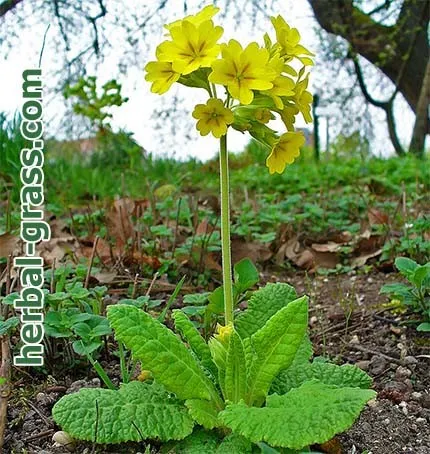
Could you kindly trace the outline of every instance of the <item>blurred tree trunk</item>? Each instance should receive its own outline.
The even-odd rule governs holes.
[[[426,70],[417,105],[416,116],[412,137],[409,148],[409,152],[414,153],[421,157],[424,153],[425,141],[426,136],[429,132],[428,112],[430,97],[430,60],[427,60]]]
[[[321,27],[328,32],[344,38],[350,45],[348,57],[353,61],[361,90],[366,100],[375,106],[385,110],[390,138],[395,150],[399,156],[405,153],[398,139],[394,122],[393,103],[397,92],[402,94],[416,115],[414,130],[409,150],[419,155],[423,155],[425,138],[430,129],[430,123],[427,110],[429,98],[429,78],[428,74],[429,48],[427,29],[430,13],[430,0],[403,0],[396,23],[388,26],[378,22],[372,17],[375,13],[388,9],[397,0],[384,0],[369,13],[365,13],[351,0],[308,0]],[[359,54],[382,71],[395,84],[395,90],[387,101],[377,101],[372,98],[367,89],[358,61]]]
[[[427,35],[427,28],[430,12],[430,0],[404,0],[396,23],[391,26],[381,24],[355,6],[353,0],[308,0],[321,27],[328,32],[340,36],[348,41],[354,53],[360,55],[379,68],[398,88],[399,92],[403,95],[413,111],[416,112],[422,84],[429,55],[429,45]],[[379,8],[390,6],[393,1],[387,0]]]
[[[21,3],[22,0],[7,0],[0,3],[0,17],[4,15],[9,11],[13,9],[17,4]]]

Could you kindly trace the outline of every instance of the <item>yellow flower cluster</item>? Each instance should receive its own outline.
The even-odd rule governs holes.
[[[212,19],[220,9],[210,4],[195,15],[189,16],[165,26],[168,32],[168,39],[158,46],[156,52],[157,60],[146,64],[146,80],[152,83],[151,91],[160,94],[166,93],[175,82],[191,87],[203,88],[209,93],[209,100],[204,104],[196,105],[192,115],[197,121],[197,128],[203,136],[211,133],[216,139],[226,134],[229,126],[243,132],[248,131],[252,137],[271,150],[266,162],[270,173],[280,173],[299,156],[300,148],[305,142],[304,135],[296,131],[294,125],[296,116],[301,113],[306,123],[312,122],[311,110],[312,96],[308,90],[309,74],[305,75],[306,67],[313,64],[312,53],[300,44],[300,35],[297,29],[290,27],[282,17],[278,16],[271,19],[277,41],[272,41],[267,33],[264,37],[264,46],[253,41],[244,47],[233,38],[227,43],[218,43],[224,31],[222,27],[216,26]],[[267,125],[278,114],[288,131],[280,136]],[[225,99],[217,97],[217,86],[223,86],[226,94]],[[294,60],[302,66],[298,73],[291,64]]]

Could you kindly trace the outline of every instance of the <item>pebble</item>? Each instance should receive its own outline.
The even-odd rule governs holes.
[[[312,316],[310,319],[310,326],[314,326],[318,321],[318,318],[316,316]]]
[[[392,421],[388,418],[387,418],[383,420],[383,422],[385,425],[389,425],[391,422]]]
[[[402,411],[405,416],[409,415],[408,414],[407,402],[403,401],[399,403],[399,409],[400,407]]]
[[[426,419],[421,417],[417,417],[419,418],[416,418],[416,422],[422,424],[420,423],[425,423],[426,421]]]
[[[69,451],[69,452],[73,452],[75,448],[73,438],[66,432],[62,431],[58,431],[53,434],[52,441],[54,442],[54,446],[63,447]]]
[[[423,408],[425,408],[430,409],[430,394],[425,393],[422,395],[422,399],[421,403]]]
[[[67,394],[75,393],[76,392],[83,388],[97,388],[101,386],[101,383],[99,378],[92,378],[94,379],[88,381],[86,380],[78,380],[72,383],[66,393]]]
[[[418,392],[412,392],[411,395],[411,399],[415,401],[420,401],[422,397],[422,393]]]
[[[408,365],[413,365],[418,363],[418,360],[413,356],[405,356],[404,361],[405,364]]]
[[[369,367],[369,371],[375,376],[381,374],[386,370],[387,366],[387,360],[377,355],[373,355],[371,359]]]
[[[348,342],[351,344],[360,344],[360,341],[358,336],[357,335],[353,335],[350,341]]]
[[[408,378],[412,375],[412,372],[408,368],[401,366],[399,366],[396,370],[395,375],[395,379],[399,381],[403,381]]]
[[[372,408],[376,408],[378,405],[378,401],[376,399],[372,399],[367,402],[367,406],[371,407]]]
[[[370,361],[368,360],[363,360],[355,363],[355,365],[359,368],[364,371],[367,371],[369,369]]]

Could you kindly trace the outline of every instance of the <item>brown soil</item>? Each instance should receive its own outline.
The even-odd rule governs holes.
[[[295,275],[291,278],[265,272],[264,281],[285,281],[294,285],[299,294],[306,292],[311,298],[310,325],[315,354],[326,356],[339,363],[353,363],[367,371],[374,378],[374,387],[378,394],[377,399],[369,403],[351,429],[339,436],[329,452],[333,454],[399,454],[403,453],[430,454],[430,335],[416,332],[414,328],[402,325],[399,318],[383,307],[388,298],[378,294],[381,285],[395,280],[397,276],[374,272],[366,275],[355,274],[328,276],[317,276]],[[5,453],[52,454],[69,452],[63,448],[55,448],[51,439],[54,432],[58,429],[53,422],[51,412],[53,404],[65,393],[84,386],[99,386],[100,382],[93,372],[88,369],[73,369],[65,376],[56,379],[42,375],[30,376],[24,371],[15,371],[17,379],[9,408]],[[145,451],[145,446],[135,444],[112,448],[82,444],[76,446],[74,452],[79,454],[102,453],[136,453]],[[115,376],[117,365],[112,363],[109,367]]]

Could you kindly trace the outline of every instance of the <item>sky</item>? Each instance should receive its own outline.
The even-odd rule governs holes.
[[[150,84],[144,80],[143,68],[148,61],[154,58],[155,48],[163,39],[164,31],[160,25],[158,36],[156,32],[148,38],[149,53],[141,55],[141,65],[128,68],[126,75],[118,77],[123,86],[122,94],[130,99],[121,107],[112,109],[113,119],[111,123],[114,129],[122,128],[134,133],[134,137],[142,146],[155,155],[166,155],[182,159],[193,157],[205,160],[214,156],[218,149],[218,141],[208,136],[202,138],[195,130],[195,123],[190,114],[195,104],[205,102],[207,97],[206,92],[175,84],[169,92],[162,97],[150,92]],[[22,30],[7,59],[0,57],[0,69],[3,91],[0,101],[0,111],[11,114],[19,109],[22,102],[21,95],[21,79],[22,71],[30,66],[37,66],[43,35],[48,24],[35,22],[32,26]],[[49,94],[45,99],[46,136],[54,136],[60,138],[64,133],[60,126],[61,113],[64,109],[64,101],[61,94],[51,95],[61,81],[52,74],[58,63],[58,52],[52,44],[53,34],[59,33],[57,27],[51,27],[48,32],[43,57],[44,83]],[[291,26],[298,28],[302,37],[302,44],[311,50],[316,50],[318,46],[318,38],[315,33],[316,22],[307,0],[283,0],[271,2],[277,6],[266,9],[267,15],[282,14]],[[215,18],[215,22],[222,24],[225,30],[222,40],[226,41],[231,38],[237,39],[244,44],[254,40],[261,42],[264,31],[272,29],[269,18],[260,18],[255,28],[245,14],[238,27],[231,15],[221,19]],[[178,122],[166,119],[161,130],[156,128],[158,124],[153,114],[155,109],[168,105],[176,94],[181,97],[182,119]],[[118,58],[122,52],[122,48],[113,48],[108,58],[90,73],[97,76],[101,84],[110,79],[118,76],[117,71]],[[374,111],[375,140],[374,149],[377,154],[389,154],[390,146],[386,138],[386,129],[380,113]],[[233,130],[228,137],[230,151],[239,151],[248,143],[249,137]],[[402,105],[399,114],[402,122],[401,135],[406,140],[409,136],[412,125],[412,114]],[[163,12],[167,23],[183,16],[182,2],[169,2],[169,8]],[[188,0],[188,13],[195,13],[197,0]],[[248,4],[247,0],[235,0],[245,12]],[[228,0],[221,0],[216,3],[222,10]],[[129,0],[126,4],[138,6],[139,0]],[[323,71],[324,67],[318,64],[311,71]],[[306,124],[299,117],[296,124],[300,128]],[[322,140],[324,148],[325,133],[323,131]],[[278,122],[273,127],[278,128],[282,124]],[[311,73],[311,92],[313,90]],[[173,125],[177,129],[172,132]]]

